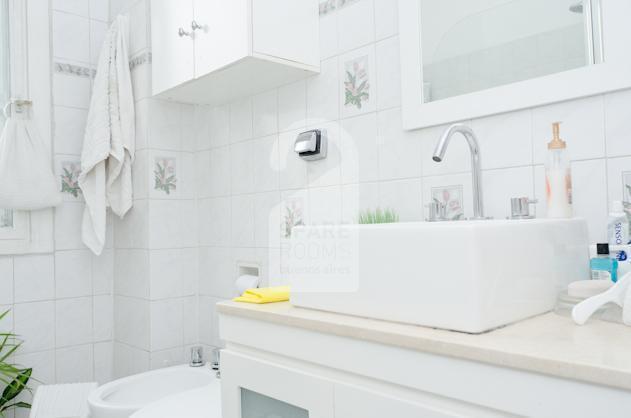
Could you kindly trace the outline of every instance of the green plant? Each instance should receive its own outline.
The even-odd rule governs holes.
[[[4,333],[0,332],[0,384],[5,386],[0,397],[0,417],[5,417],[7,412],[14,409],[23,408],[29,409],[32,406],[28,403],[15,400],[24,390],[28,390],[28,382],[31,378],[32,368],[22,369],[8,362],[11,355],[15,353],[21,345],[21,341],[17,340],[15,335],[11,333]],[[0,321],[5,318],[9,311],[0,314]]]
[[[374,224],[395,223],[399,221],[399,217],[393,209],[387,209],[383,210],[378,208],[374,211],[367,210],[360,213],[359,218],[359,224]]]

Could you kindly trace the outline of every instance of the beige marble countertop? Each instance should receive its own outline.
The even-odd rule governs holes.
[[[480,335],[474,335],[350,316],[294,307],[289,302],[263,305],[257,305],[229,302],[218,303],[218,311],[222,314],[231,315],[367,341],[435,354],[464,359],[612,387],[631,391],[631,328],[622,325],[599,321],[592,321],[581,327],[575,325],[571,319],[551,313],[536,317]]]

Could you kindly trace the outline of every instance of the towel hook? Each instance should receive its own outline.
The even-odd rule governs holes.
[[[32,105],[32,101],[27,99],[23,99],[11,98],[6,104],[3,109],[3,111],[5,118],[9,118],[9,108],[16,113],[23,113],[26,109]]]

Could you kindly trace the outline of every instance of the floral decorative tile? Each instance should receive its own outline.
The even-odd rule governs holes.
[[[448,220],[459,220],[464,219],[463,190],[463,185],[453,185],[455,186],[438,187],[432,188],[431,193],[433,199],[446,206],[446,216]]]
[[[60,163],[61,171],[60,177],[61,181],[61,192],[71,195],[77,199],[81,193],[81,190],[78,184],[78,179],[81,172],[81,167],[79,161],[63,161]]]
[[[156,157],[154,167],[154,189],[163,192],[167,195],[169,195],[177,190],[176,160],[175,158],[169,157]]]
[[[292,198],[287,201],[285,205],[283,216],[283,235],[286,239],[291,237],[293,228],[297,226],[301,226],[305,225],[304,220],[304,202],[302,198]]]
[[[350,107],[355,107],[359,110],[361,110],[363,105],[370,99],[370,88],[371,88],[368,71],[369,71],[368,56],[362,56],[345,63],[345,79],[344,83],[345,93],[345,106]]]
[[[0,209],[0,228],[13,228],[14,224],[13,219],[13,211],[9,209]]]
[[[332,12],[336,9],[336,0],[321,0],[319,4],[319,14],[322,16]]]

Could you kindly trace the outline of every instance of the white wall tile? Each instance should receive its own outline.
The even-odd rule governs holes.
[[[90,62],[93,66],[97,66],[102,49],[105,38],[108,28],[107,23],[95,20],[90,20]]]
[[[403,222],[414,221],[419,221],[423,219],[423,215],[422,184],[421,179],[406,179],[387,182],[383,182],[379,184],[379,206],[383,209],[393,209],[399,216],[399,220]]]
[[[264,248],[279,247],[281,230],[280,225],[280,219],[281,207],[280,192],[273,192],[261,193],[254,195],[253,199],[254,213],[254,226],[255,246]]]
[[[77,15],[84,17],[89,17],[89,4],[84,0],[53,0],[51,6],[54,11],[59,11]]]
[[[604,126],[604,101],[602,95],[589,98],[555,104],[533,109],[533,124],[534,160],[536,164],[545,163],[547,156],[547,144],[552,138],[552,123],[558,121],[563,122],[561,126],[561,138],[567,142],[568,155],[573,160],[579,160],[604,157],[605,153]]]
[[[342,190],[341,186],[330,186],[332,187],[310,188],[309,193],[310,224],[315,225],[331,225],[340,223],[342,216]]]
[[[150,281],[149,250],[131,249],[117,249],[115,252],[114,277],[114,294],[119,295],[140,298],[149,298],[150,294]]]
[[[113,344],[112,342],[94,343],[94,379],[101,385],[110,381],[113,379],[114,363]]]
[[[252,100],[253,114],[253,135],[255,138],[269,135],[278,132],[278,94],[277,90],[273,90],[254,96]]]
[[[306,83],[304,80],[278,88],[278,127],[281,132],[292,130],[296,130],[304,128],[306,124]]]
[[[91,19],[99,20],[105,22],[109,21],[109,6],[110,0],[89,0],[89,15]],[[81,1],[85,0],[78,0]]]
[[[90,101],[91,91],[91,79],[86,77],[80,77],[72,75],[67,75],[60,73],[53,73],[53,101],[54,105],[88,109]]]
[[[278,190],[279,186],[279,158],[278,135],[272,135],[248,142],[249,149],[245,151],[253,156],[251,163],[253,175],[253,185],[252,190],[255,192],[261,192],[274,190]]]
[[[66,347],[83,344],[87,344],[93,341],[93,297],[85,297],[79,298],[56,300],[55,311],[56,347]]]
[[[608,204],[611,205],[613,201],[619,200],[620,201],[629,201],[629,196],[631,195],[631,191],[625,189],[625,183],[623,180],[623,176],[627,176],[631,171],[631,157],[623,157],[621,158],[611,158],[607,160],[607,165],[608,173],[607,177],[608,185]]]
[[[586,219],[588,225],[590,243],[601,242],[606,242],[606,232],[608,213],[607,206],[607,174],[606,163],[604,159],[584,161],[572,163],[573,199],[573,203],[574,215]]]
[[[240,142],[230,146],[230,161],[231,173],[230,177],[231,183],[231,189],[233,194],[238,194],[251,193],[253,189],[254,178],[254,174],[252,162],[253,158],[259,158],[259,156],[252,154],[251,141]]]
[[[377,108],[381,110],[399,106],[401,105],[401,75],[400,62],[399,41],[398,37],[393,37],[376,43],[376,73],[377,95]]]
[[[13,304],[14,300],[13,277],[13,257],[0,257],[0,305],[8,305]]]
[[[358,223],[360,213],[368,210],[373,211],[380,206],[379,197],[379,183],[363,183],[359,184],[353,184],[342,186],[342,222],[351,224]]]
[[[209,188],[209,196],[213,197],[228,196],[231,191],[231,161],[230,146],[224,146],[224,147],[212,149],[209,156],[210,172],[209,178],[207,180]]]
[[[608,156],[616,156],[631,155],[631,141],[629,141],[628,128],[628,124],[631,117],[631,90],[625,90],[606,95],[604,99],[605,111],[605,133]]]
[[[336,55],[338,52],[338,15],[335,13],[331,13],[320,17],[320,25],[319,29],[320,35],[320,53],[322,60]]]
[[[174,248],[179,248],[182,242],[181,217],[178,201],[172,200],[149,200],[149,249]]]
[[[83,109],[72,108],[60,106],[54,106],[54,136],[55,152],[59,154],[69,154],[80,155],[82,149],[87,115],[87,111]]]
[[[369,113],[369,114],[349,119],[343,120],[341,126],[341,171],[343,184],[374,181],[378,180],[379,174],[379,157],[377,141],[377,117],[376,113]]]
[[[93,300],[93,340],[96,342],[104,342],[111,341],[113,337],[113,322],[114,318],[113,307],[113,297],[110,295],[102,295],[100,296],[95,296]]]
[[[243,195],[241,196],[232,196],[232,245],[239,247],[254,247],[254,200],[252,195]]]
[[[230,140],[230,109],[228,105],[222,105],[224,106],[213,107],[210,112],[210,141],[212,147],[220,147],[229,144]]]
[[[150,306],[150,302],[143,299],[130,298],[121,296],[115,296],[114,303],[114,332],[116,341],[140,349],[146,350],[150,349],[150,335],[151,331],[150,326],[151,321]]]
[[[151,351],[167,349],[183,345],[183,331],[182,327],[183,321],[183,304],[182,299],[168,299],[170,300],[156,301],[151,302]]]
[[[148,101],[148,114],[150,122],[148,130],[149,134],[148,141],[149,147],[155,149],[179,151],[181,144],[181,131],[180,122],[181,120],[180,105],[176,103],[160,100],[152,99]]]
[[[150,353],[150,366],[152,370],[168,367],[171,367],[185,363],[184,352],[182,347],[178,347],[170,349],[158,351],[154,351]]]
[[[252,99],[248,98],[230,104],[230,141],[233,143],[253,138],[253,120]]]
[[[390,0],[375,0],[375,19],[376,39],[379,40],[392,36],[398,33],[398,2]]]
[[[534,198],[533,172],[531,167],[520,167],[513,168],[483,171],[482,178],[484,189],[483,204],[484,202],[485,215],[498,219],[504,219],[511,215],[510,199],[516,197],[525,197]]]
[[[85,345],[59,349],[55,351],[56,381],[59,383],[71,383],[92,382],[94,377],[93,345]]]
[[[53,349],[55,345],[55,302],[51,301],[16,304],[13,309],[15,333],[24,341],[20,349],[21,353],[23,354],[46,350]]]
[[[65,59],[77,62],[90,63],[90,45],[89,18],[62,12],[53,11],[52,16],[52,35],[53,55],[58,58]]]
[[[207,150],[211,148],[210,132],[212,107],[207,105],[194,106],[194,132],[196,144],[194,151],[198,151]]]
[[[72,251],[59,251],[55,253],[55,294],[57,298],[79,297],[92,295],[92,253],[88,250],[74,250]]]
[[[532,149],[532,122],[530,110],[525,110],[474,120],[471,125],[476,134],[480,144],[482,169],[495,168],[501,168],[533,164]]]
[[[81,227],[84,208],[84,203],[77,203],[67,202],[55,209],[55,250],[61,250],[82,249],[86,248],[81,239]]]
[[[327,155],[325,159],[308,162],[307,167],[308,183],[309,187],[321,187],[341,184],[341,170],[342,148],[340,134],[340,122],[329,122],[316,125],[312,128],[321,130],[326,137],[327,143]],[[294,158],[298,158],[296,154],[292,153]]]
[[[183,278],[184,268],[181,257],[183,251],[179,249],[165,249],[161,250],[151,250],[149,259],[150,269],[150,295],[152,300],[166,299],[169,298],[183,296],[182,282]]]
[[[220,198],[206,199],[199,202],[200,235],[199,237],[200,245],[227,246],[231,244],[231,201],[230,197],[224,197]]]
[[[375,38],[375,12],[373,0],[359,0],[344,7],[337,12],[338,16],[339,51],[348,51],[368,44],[374,42]]]
[[[404,131],[402,127],[402,120],[400,107],[384,111],[378,113],[377,117],[379,164],[379,179],[384,180],[399,179],[403,178],[420,177],[422,173],[422,145],[421,138],[418,131]]]
[[[306,85],[307,91],[306,95],[307,101],[307,124],[316,124],[328,121],[336,121],[339,117],[339,102],[337,98],[339,95],[339,75],[338,58],[334,57],[321,62],[321,66],[319,74],[308,79]]]
[[[114,378],[118,378],[147,371],[150,369],[150,358],[149,353],[150,352],[116,342],[114,344]]]
[[[306,187],[308,181],[307,170],[308,164],[296,155],[294,151],[295,140],[301,131],[291,131],[279,134],[279,157],[280,189],[294,189]]]
[[[149,10],[145,1],[138,1],[130,8],[129,15],[131,24],[130,26],[129,53],[132,55],[149,47],[149,33],[148,26],[150,18]]]
[[[234,296],[235,290],[235,282],[237,278],[236,266],[233,262],[232,249],[227,247],[204,247],[200,249],[200,274],[199,291],[200,295],[213,296],[224,299],[228,299]]]
[[[14,258],[14,291],[15,303],[29,302],[43,300],[49,300],[54,298],[55,288],[55,278],[54,257],[51,255],[35,255],[33,256],[20,256]]]

